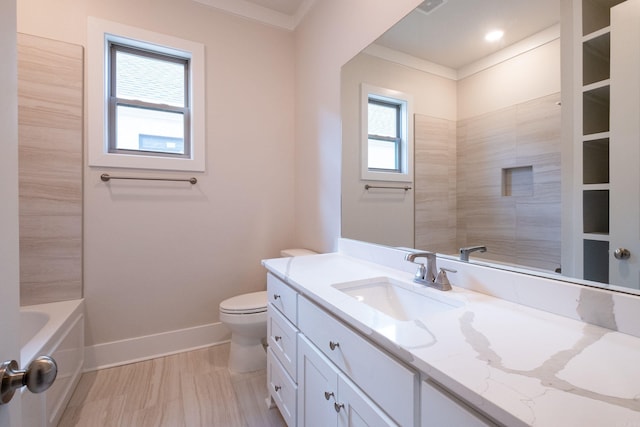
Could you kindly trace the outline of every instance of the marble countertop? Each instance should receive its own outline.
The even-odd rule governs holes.
[[[271,259],[263,262],[264,266],[299,292],[335,315],[403,361],[419,370],[496,420],[508,426],[640,426],[640,338],[531,308],[458,287],[452,278],[453,291],[443,292],[412,284],[412,274],[336,253],[301,257]],[[387,277],[409,283],[414,291],[437,299],[444,298],[456,300],[460,306],[444,312],[427,314],[411,321],[396,320],[360,302],[331,285],[377,277]]]

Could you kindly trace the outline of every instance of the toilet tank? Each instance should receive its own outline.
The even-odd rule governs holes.
[[[281,256],[284,257],[292,257],[310,255],[314,255],[318,253],[311,250],[305,249],[299,249],[295,248],[293,249],[285,249],[281,251]]]

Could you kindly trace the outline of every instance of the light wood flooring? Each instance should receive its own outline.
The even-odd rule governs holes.
[[[158,426],[185,427],[206,427],[210,426],[239,427],[278,427],[286,425],[277,408],[267,409],[265,399],[267,395],[266,370],[245,374],[231,374],[227,368],[229,343],[207,348],[123,366],[84,373],[59,423],[59,427],[80,426],[154,427]]]

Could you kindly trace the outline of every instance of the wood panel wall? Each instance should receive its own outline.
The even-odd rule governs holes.
[[[417,114],[414,117],[414,152],[415,166],[414,170],[415,184],[415,228],[415,248],[420,249],[434,251],[441,253],[457,253],[457,239],[456,229],[457,225],[456,192],[457,188],[456,179],[456,122]]]
[[[415,236],[416,248],[450,254],[458,254],[459,248],[474,245],[488,245],[488,253],[473,253],[473,257],[553,271],[560,267],[561,221],[561,198],[560,141],[561,120],[558,93],[490,113],[456,122],[420,115],[414,116],[415,150]]]
[[[19,135],[19,197],[21,306],[82,298],[82,165],[83,111],[83,48],[79,46],[18,33],[18,105]]]
[[[458,185],[458,247],[485,244],[489,250],[484,254],[475,253],[473,256],[553,271],[560,266],[561,222],[561,150],[560,143],[561,119],[558,93],[483,115],[459,121],[457,129],[458,157],[457,179]]]

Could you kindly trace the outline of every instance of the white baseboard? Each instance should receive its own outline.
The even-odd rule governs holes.
[[[85,372],[142,361],[223,343],[229,341],[231,332],[221,323],[213,323],[189,328],[105,343],[85,347],[85,363],[84,368]]]

